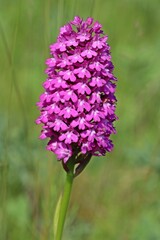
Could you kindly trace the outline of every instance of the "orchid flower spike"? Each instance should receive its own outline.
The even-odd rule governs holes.
[[[116,101],[115,92],[116,86],[115,82],[117,80],[113,74],[114,67],[111,61],[110,48],[107,42],[108,37],[103,32],[100,22],[95,22],[91,17],[84,20],[77,16],[72,21],[60,28],[60,32],[56,43],[50,44],[50,49],[51,57],[46,60],[47,69],[46,70],[47,78],[43,85],[45,92],[40,96],[40,100],[37,104],[40,110],[40,115],[36,121],[37,124],[43,124],[43,129],[40,136],[40,139],[50,138],[46,148],[53,152],[62,163],[65,170],[68,171],[68,165],[70,161],[74,161],[74,163],[77,167],[74,175],[78,175],[84,168],[90,160],[92,156],[101,156],[112,150],[113,146],[110,135],[116,133],[113,123],[117,118],[115,114]]]

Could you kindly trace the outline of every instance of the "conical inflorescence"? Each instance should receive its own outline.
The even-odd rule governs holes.
[[[73,21],[60,28],[60,33],[55,44],[51,44],[50,49],[51,57],[46,62],[47,66],[46,73],[48,76],[43,85],[45,92],[40,96],[40,100],[37,104],[41,113],[36,122],[38,124],[43,124],[43,129],[40,136],[40,139],[50,138],[46,148],[55,153],[58,159],[63,161],[63,167],[73,155],[78,158],[81,154],[85,160],[89,156],[96,155],[100,156],[112,150],[113,146],[110,135],[116,132],[113,123],[116,119],[115,110],[116,99],[114,94],[116,86],[115,83],[116,79],[113,74],[114,67],[111,61],[110,48],[107,42],[107,36],[103,33],[101,24],[94,22],[92,18],[87,18],[85,21],[76,15]]]

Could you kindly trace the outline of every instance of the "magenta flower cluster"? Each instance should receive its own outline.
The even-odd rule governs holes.
[[[116,99],[114,95],[116,86],[114,82],[116,79],[113,74],[114,67],[111,61],[110,48],[107,42],[107,36],[103,34],[101,23],[94,22],[92,18],[87,18],[85,22],[80,17],[76,16],[73,21],[60,28],[60,32],[56,43],[50,45],[51,58],[46,61],[47,66],[46,73],[49,76],[43,85],[45,92],[40,96],[40,100],[37,104],[41,112],[41,114],[36,121],[37,124],[43,124],[43,129],[40,136],[40,139],[50,138],[47,149],[55,153],[60,161],[61,159],[64,165],[73,155],[80,154],[84,156],[101,155],[105,155],[106,151],[110,152],[113,147],[112,141],[110,139],[110,135],[116,132],[113,123],[116,119],[115,110]]]

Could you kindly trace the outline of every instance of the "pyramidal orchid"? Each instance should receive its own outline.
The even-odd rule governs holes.
[[[40,100],[37,104],[41,113],[35,123],[44,125],[39,139],[50,138],[46,148],[56,154],[57,158],[61,161],[64,168],[67,173],[68,185],[66,184],[61,204],[61,210],[66,203],[64,199],[68,198],[68,202],[72,183],[74,176],[76,176],[83,170],[90,160],[92,156],[102,156],[113,149],[113,144],[109,135],[116,133],[113,123],[117,118],[115,114],[116,96],[115,98],[116,79],[113,73],[114,67],[111,60],[110,47],[107,42],[108,37],[103,32],[100,22],[94,22],[92,18],[87,18],[85,21],[77,16],[72,21],[60,28],[60,32],[56,42],[50,45],[50,51],[51,57],[46,60],[47,69],[46,70],[47,78],[43,85],[45,92],[40,96]],[[57,232],[57,236],[56,240],[61,239],[61,236],[66,212],[60,210]]]

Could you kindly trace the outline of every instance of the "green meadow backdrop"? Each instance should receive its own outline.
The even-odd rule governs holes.
[[[46,142],[38,139],[41,128],[33,123],[39,114],[35,105],[42,91],[42,83],[46,77],[44,73],[45,67],[44,61],[49,55],[49,44],[55,41],[60,26],[73,19],[74,15],[78,15],[84,18],[92,16],[102,24],[105,32],[109,37],[109,43],[111,47],[112,57],[115,68],[114,72],[118,79],[116,95],[118,99],[117,112],[119,119],[116,123],[117,135],[112,137],[115,145],[114,151],[104,157],[94,157],[83,173],[75,180],[71,200],[69,212],[64,233],[64,240],[160,240],[160,234],[160,101],[160,0],[154,0],[59,0],[0,0],[0,240],[53,240],[53,219],[56,203],[63,187],[65,174],[60,164],[52,153],[45,150]]]

